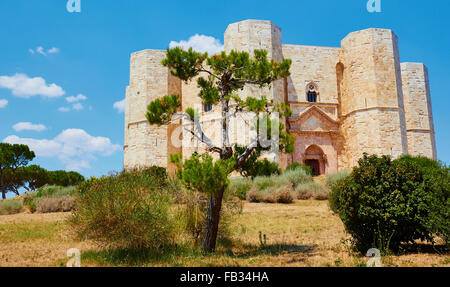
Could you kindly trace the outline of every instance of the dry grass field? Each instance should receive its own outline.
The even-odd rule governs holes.
[[[65,221],[70,214],[66,213],[42,214],[24,214],[0,216],[0,266],[65,266],[67,249],[78,248],[82,251],[81,266],[279,266],[294,267],[299,266],[318,267],[341,266],[365,266],[367,259],[351,252],[343,226],[339,218],[331,213],[326,201],[306,200],[287,205],[252,203],[245,203],[242,214],[232,222],[230,240],[222,240],[215,254],[206,256],[188,244],[179,246],[160,255],[150,254],[129,254],[124,251],[105,251],[91,242],[80,242],[75,239]],[[450,256],[429,245],[424,244],[400,255],[383,256],[382,260],[383,266],[415,267],[450,266]]]

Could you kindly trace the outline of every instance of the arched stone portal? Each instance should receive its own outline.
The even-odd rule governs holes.
[[[310,167],[314,176],[318,176],[326,173],[325,172],[326,157],[323,151],[319,146],[315,145],[311,145],[306,149],[304,159],[304,164]]]

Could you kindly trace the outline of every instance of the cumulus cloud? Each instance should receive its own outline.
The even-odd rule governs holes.
[[[29,52],[32,54],[40,54],[46,56],[49,54],[52,54],[59,53],[60,49],[55,47],[53,47],[49,49],[45,49],[41,46],[39,46],[35,49],[29,49]]]
[[[78,94],[77,96],[71,96],[66,98],[66,101],[70,103],[71,103],[87,100],[87,97],[82,94]]]
[[[125,110],[125,99],[123,99],[123,100],[115,102],[113,105],[113,108],[118,110],[119,113],[123,113]]]
[[[0,108],[5,108],[8,104],[8,100],[2,99],[0,99]]]
[[[219,53],[223,51],[224,47],[219,40],[213,37],[209,36],[196,34],[196,35],[190,37],[188,41],[183,40],[178,42],[172,40],[169,45],[170,48],[180,47],[186,50],[190,48],[198,52],[204,53],[207,52],[211,55]]]
[[[41,77],[37,77],[31,78],[24,74],[19,74],[19,73],[12,76],[0,76],[0,88],[5,88],[11,90],[13,95],[20,97],[27,98],[39,95],[45,97],[53,98],[62,96],[66,93],[61,87],[53,83],[51,84],[47,84],[45,79]]]
[[[84,101],[88,99],[87,97],[81,94],[76,95],[78,96],[71,96],[66,98],[66,101],[71,104],[71,107],[60,107],[58,110],[58,111],[63,112],[68,112],[72,110],[79,111],[84,109],[84,107],[82,103],[80,103],[80,101]]]
[[[78,111],[83,110],[84,108],[84,106],[80,103],[76,103],[72,105],[72,109]]]
[[[47,129],[45,125],[41,124],[34,124],[30,122],[19,122],[13,126],[13,129],[17,131],[39,131],[37,132],[43,131]]]
[[[79,103],[75,103],[70,107],[62,107],[58,108],[58,111],[66,113],[67,112],[69,112],[73,110],[76,111],[80,111],[84,109],[84,108],[83,104]]]
[[[104,137],[95,137],[89,134],[85,131],[81,129],[66,129],[53,139],[43,139],[23,138],[13,135],[9,136],[3,140],[3,142],[13,144],[23,144],[27,145],[35,152],[37,157],[57,158],[65,165],[67,170],[79,170],[90,168],[90,163],[100,157],[105,157],[110,156],[120,149],[120,145],[111,143],[111,139]]]

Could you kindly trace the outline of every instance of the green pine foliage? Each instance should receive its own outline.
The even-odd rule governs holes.
[[[191,48],[186,51],[178,47],[173,49],[168,49],[166,58],[160,63],[169,69],[172,75],[186,82],[196,79],[199,90],[198,96],[205,105],[220,106],[221,116],[220,121],[222,140],[220,144],[214,144],[204,133],[197,112],[191,108],[186,109],[185,113],[181,114],[196,123],[195,131],[191,131],[195,137],[207,145],[209,151],[217,154],[219,159],[215,161],[209,154],[199,155],[194,154],[190,159],[186,160],[178,172],[178,176],[188,189],[209,195],[210,199],[207,211],[203,245],[203,251],[211,252],[215,250],[222,203],[224,193],[229,183],[228,177],[234,170],[240,170],[250,156],[257,150],[267,148],[261,141],[269,138],[262,136],[258,128],[258,136],[254,142],[243,149],[240,154],[236,154],[233,149],[235,144],[230,142],[227,136],[229,131],[228,117],[233,113],[248,112],[253,112],[259,117],[261,113],[272,115],[277,112],[286,117],[292,113],[287,105],[275,105],[262,94],[258,98],[250,97],[243,100],[238,96],[238,92],[244,89],[247,84],[260,87],[270,87],[273,82],[290,75],[289,71],[292,61],[287,59],[280,63],[268,59],[266,50],[255,50],[252,57],[246,52],[232,51],[228,53],[224,52],[211,56],[206,53],[198,53]],[[146,118],[150,124],[164,125],[170,123],[174,114],[178,112],[181,105],[179,95],[165,96],[161,94],[162,98],[154,100],[147,108]],[[272,135],[271,131],[272,125],[279,128],[277,140],[281,151],[292,152],[294,148],[294,137],[288,134],[285,127],[278,118],[273,120],[266,116],[269,124],[265,135]],[[257,164],[259,170],[266,170],[273,167],[268,161]]]
[[[155,100],[156,101],[151,102],[147,109],[148,111],[146,117],[150,124],[155,124],[160,125],[167,124],[171,119],[171,117],[181,106],[180,100],[178,95],[173,95],[169,96],[164,96],[163,98]]]
[[[228,175],[232,170],[233,162],[230,160],[218,160],[214,161],[212,156],[206,154],[200,155],[194,154],[191,158],[185,161],[183,165],[182,177],[182,181],[187,188],[206,194],[213,194],[217,192],[225,190],[229,183]]]

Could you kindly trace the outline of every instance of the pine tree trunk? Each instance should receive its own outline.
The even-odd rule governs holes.
[[[219,223],[220,219],[220,215],[224,190],[220,190],[216,195],[211,196],[206,216],[206,222],[204,231],[203,246],[203,252],[213,252],[215,251],[218,232]]]

